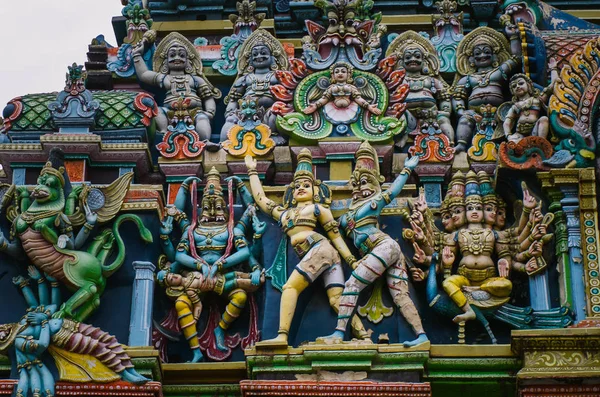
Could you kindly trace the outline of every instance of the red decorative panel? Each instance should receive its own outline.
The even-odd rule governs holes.
[[[70,183],[79,183],[85,181],[86,173],[86,165],[85,160],[65,160],[65,166]]]
[[[393,382],[380,383],[368,381],[350,381],[346,382],[340,381],[323,382],[309,381],[264,381],[257,380],[253,381],[240,381],[242,397],[266,396],[289,397],[295,396],[304,397],[312,396],[333,397],[352,397],[356,396],[383,397],[431,397],[431,388],[429,383],[415,383]]]
[[[598,385],[591,385],[587,386],[573,385],[558,386],[554,385],[544,385],[525,387],[520,390],[520,397],[596,397],[600,396],[600,384]]]
[[[130,383],[122,381],[117,381],[103,384],[97,383],[96,384],[88,383],[83,384],[75,383],[58,382],[56,385],[56,397],[65,396],[110,397],[162,397],[162,386],[160,382],[151,381],[141,385],[134,385]],[[17,380],[10,379],[8,380],[0,380],[0,395],[12,395],[13,390],[17,383]]]

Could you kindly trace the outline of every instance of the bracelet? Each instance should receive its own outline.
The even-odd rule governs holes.
[[[46,281],[44,277],[42,277],[36,281],[38,282],[36,283],[40,284],[44,283]]]
[[[531,213],[531,209],[526,207],[523,207],[523,213],[527,214]]]
[[[536,241],[535,237],[534,239],[532,235],[529,235],[528,237],[528,241],[532,242]]]
[[[216,263],[217,269],[220,272],[222,272],[224,263],[225,263],[225,261],[221,262],[220,261]]]
[[[261,268],[261,266],[260,265],[256,265],[252,267],[252,271],[260,270]]]
[[[59,287],[59,283],[57,282],[52,282],[50,283],[51,287],[56,288],[54,287]]]
[[[196,263],[196,269],[198,270],[202,270],[202,266],[203,264],[199,261],[194,262]]]
[[[411,174],[411,170],[408,167],[404,167],[400,173],[402,175],[409,175]]]
[[[2,243],[1,245],[0,243],[0,250],[4,250],[8,247],[8,243],[5,239]]]
[[[356,262],[358,260],[352,255],[349,256],[343,259],[347,262],[347,263],[351,265],[352,264]]]
[[[258,173],[256,169],[248,169],[248,174],[249,176],[258,175]]]
[[[168,241],[169,239],[169,235],[165,235],[161,234],[160,233],[159,238],[164,241]]]
[[[92,230],[94,226],[95,225],[92,225],[86,222],[86,223],[83,224],[83,226],[88,232]]]
[[[262,238],[262,234],[260,234],[254,233],[253,235],[253,239],[256,240],[260,239]]]

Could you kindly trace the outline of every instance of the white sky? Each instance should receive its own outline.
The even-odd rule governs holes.
[[[14,97],[30,93],[50,92],[63,90],[67,66],[75,62],[82,65],[86,60],[87,47],[97,35],[104,34],[106,39],[112,46],[117,45],[111,22],[112,17],[121,15],[122,6],[120,0],[28,0],[24,1],[0,0],[0,113],[8,101]]]

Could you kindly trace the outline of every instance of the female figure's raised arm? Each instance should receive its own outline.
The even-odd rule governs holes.
[[[256,169],[257,163],[255,159],[248,155],[245,158],[246,165],[248,169],[248,172],[252,194],[259,208],[265,213],[271,216],[275,220],[279,221],[283,212],[281,207],[273,201],[267,198],[265,194]]]

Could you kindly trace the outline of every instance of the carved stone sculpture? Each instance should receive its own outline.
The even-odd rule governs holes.
[[[340,227],[346,236],[352,240],[362,257],[352,265],[353,271],[351,276],[346,282],[341,298],[336,331],[326,339],[343,339],[349,321],[356,308],[360,292],[379,278],[385,275],[392,299],[417,336],[415,340],[403,342],[405,347],[414,346],[428,341],[419,314],[410,297],[408,289],[408,275],[405,258],[397,242],[378,228],[378,217],[383,209],[388,204],[399,194],[418,162],[418,156],[405,161],[405,167],[389,189],[384,192],[381,191],[381,179],[377,154],[368,142],[364,142],[356,153],[356,167],[351,177],[352,191],[352,201],[348,211],[339,220]]]
[[[24,186],[14,186],[16,200],[9,212],[12,225],[11,232],[16,238],[10,242],[0,231],[0,250],[14,257],[25,256],[35,267],[67,286],[74,294],[53,314],[53,318],[66,318],[83,321],[100,306],[100,298],[106,286],[107,278],[119,269],[125,260],[126,248],[120,235],[119,228],[124,221],[133,221],[138,228],[141,238],[147,243],[152,242],[152,235],[137,215],[127,214],[119,215],[115,221],[112,228],[103,230],[85,250],[82,248],[97,224],[111,221],[117,214],[133,177],[132,173],[125,174],[107,187],[102,189],[91,189],[86,185],[75,186],[65,199],[65,175],[63,167],[55,168],[49,161],[43,168],[32,193]],[[109,264],[104,264],[116,241],[118,250],[116,258]],[[74,233],[74,227],[80,230]]]
[[[241,47],[237,66],[238,74],[235,82],[225,100],[227,105],[226,112],[226,119],[221,132],[221,141],[227,140],[227,134],[233,125],[240,119],[236,112],[239,108],[239,99],[244,100],[253,97],[257,102],[257,107],[262,109],[262,122],[268,126],[274,133],[276,129],[275,121],[276,117],[270,110],[275,101],[270,89],[272,85],[279,84],[276,71],[289,69],[289,64],[285,51],[281,43],[265,30],[259,28],[249,36]],[[282,137],[276,136],[277,143],[281,144],[285,142]]]
[[[490,28],[482,27],[476,29],[464,37],[458,48],[457,69],[461,77],[453,88],[453,103],[454,111],[460,117],[456,131],[457,138],[456,153],[465,152],[471,144],[471,139],[482,117],[479,113],[482,105],[500,106],[504,102],[503,85],[507,83],[511,72],[515,70],[519,63],[518,59],[512,57],[509,51],[509,44],[503,35]],[[511,33],[511,46],[513,54],[520,55],[520,43],[517,36],[513,35],[516,28],[512,25],[507,25],[507,31]]]
[[[235,181],[248,208],[239,220],[235,222],[231,200],[228,206],[223,194],[219,172],[214,168],[208,173],[206,186],[199,204],[196,197],[197,183],[201,181],[196,177],[188,177],[180,187],[173,207],[167,207],[167,217],[162,224],[161,237],[163,250],[171,264],[168,270],[159,274],[159,281],[169,288],[169,295],[174,298],[180,327],[193,353],[192,363],[203,359],[196,327],[202,308],[200,297],[202,292],[213,291],[228,298],[228,304],[218,325],[214,330],[215,348],[227,354],[221,355],[214,351],[214,359],[224,359],[230,352],[225,332],[241,313],[245,306],[248,292],[258,289],[263,282],[262,268],[256,257],[260,257],[262,246],[260,241],[266,226],[255,217],[252,197],[238,177],[231,177],[229,181]],[[249,264],[252,272],[242,277],[229,269],[245,262]],[[170,237],[173,231],[174,220],[182,233],[178,243],[175,247]],[[252,249],[246,238],[249,224],[254,230],[254,242]],[[192,205],[192,214],[188,217],[184,211],[191,199]],[[233,186],[230,182],[230,199]]]
[[[298,163],[293,183],[289,185],[284,196],[284,203],[279,205],[266,197],[256,170],[256,160],[246,155],[246,160],[252,193],[260,209],[280,223],[283,231],[287,234],[294,249],[301,259],[282,289],[278,336],[274,340],[260,342],[264,344],[280,344],[287,345],[289,331],[300,293],[322,275],[331,308],[338,312],[344,281],[340,255],[350,266],[357,261],[348,248],[339,232],[338,225],[328,207],[331,197],[330,189],[314,177],[312,170],[312,155],[305,147],[298,156]],[[353,333],[360,338],[366,338],[367,334],[358,317],[354,316],[352,320]],[[329,239],[314,230],[319,223],[326,232]]]
[[[182,35],[176,32],[170,33],[157,46],[153,60],[153,71],[149,70],[143,60],[142,56],[147,46],[155,40],[156,35],[155,31],[148,31],[141,42],[133,49],[134,64],[137,75],[141,82],[158,87],[166,93],[163,105],[155,119],[159,132],[167,133],[169,127],[176,128],[178,123],[192,124],[201,141],[209,141],[211,133],[211,122],[216,110],[215,100],[221,97],[221,93],[204,76],[202,70],[202,62],[194,46]],[[173,121],[174,105],[182,98],[189,101],[186,109],[188,117],[179,119],[172,125]]]
[[[452,109],[449,87],[439,75],[440,63],[435,48],[427,39],[413,31],[408,31],[401,34],[394,39],[388,48],[386,55],[396,54],[398,58],[398,66],[406,70],[405,82],[409,85],[410,90],[406,99],[407,109],[412,118],[408,117],[409,130],[417,130],[417,122],[437,123],[442,132],[449,138],[451,145],[454,141],[454,130],[450,121],[450,114]]]
[[[26,397],[30,393],[34,396],[54,397],[55,393],[55,378],[42,359],[49,352],[54,358],[60,374],[64,373],[65,364],[72,369],[68,372],[73,381],[87,381],[90,374],[94,381],[104,382],[121,378],[126,381],[137,384],[149,381],[136,372],[129,357],[115,337],[95,327],[68,319],[52,318],[61,304],[60,295],[60,285],[56,279],[39,271],[31,265],[28,269],[29,279],[19,275],[13,279],[13,283],[19,287],[29,308],[27,314],[17,323],[0,325],[0,352],[5,353],[14,346],[19,378],[15,393],[16,397]],[[37,297],[29,285],[30,279],[38,285]],[[104,373],[101,367],[108,368],[108,374]]]

